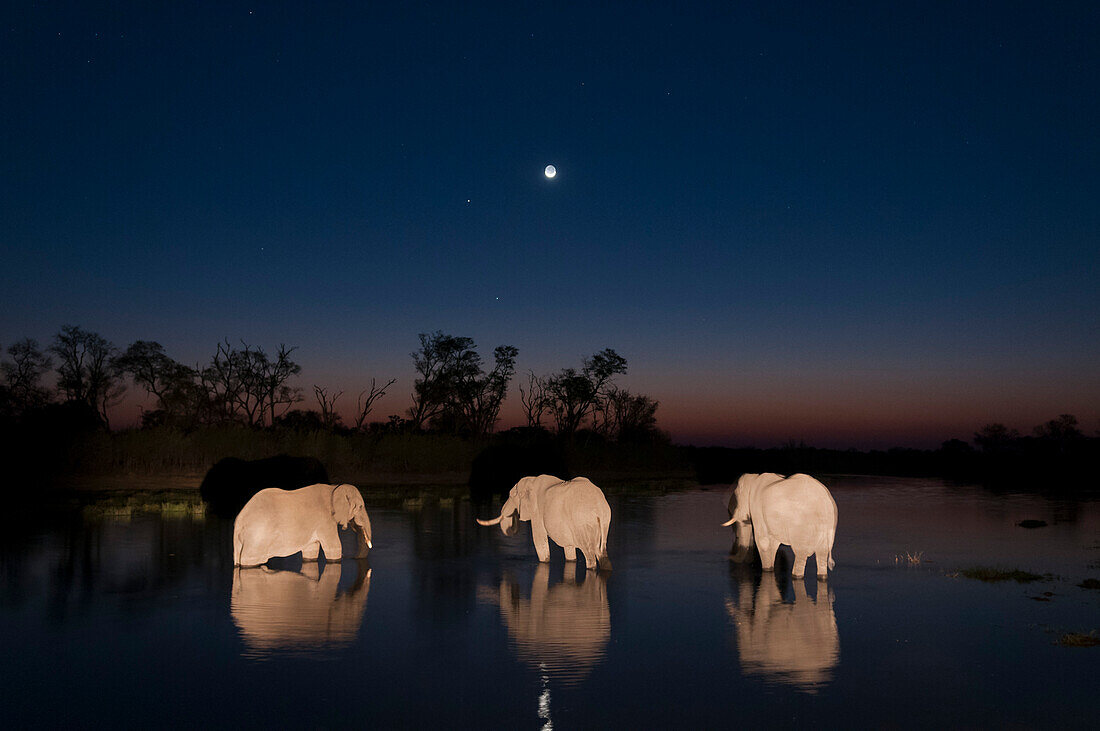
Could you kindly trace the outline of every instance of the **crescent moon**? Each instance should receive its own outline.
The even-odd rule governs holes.
[[[545,175],[549,180],[555,177],[557,173],[556,169],[554,165],[547,165],[544,170]]]

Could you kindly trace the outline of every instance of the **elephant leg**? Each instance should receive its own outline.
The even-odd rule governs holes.
[[[532,521],[532,537],[537,556],[539,561],[544,563],[549,561],[549,547],[548,536],[544,528],[535,525],[535,521]]]
[[[319,537],[320,545],[327,561],[338,561],[342,559],[342,548],[338,532],[335,525],[321,532]]]
[[[774,568],[774,564],[779,545],[778,541],[774,541],[769,537],[760,537],[758,536],[756,540],[758,552],[761,559],[762,569],[766,571],[772,571]]]
[[[564,549],[566,561],[576,561],[577,546],[565,546]]]
[[[302,557],[304,562],[314,562],[318,560],[321,545],[319,541],[315,541],[306,545],[302,550]],[[328,554],[326,553],[326,559]]]
[[[586,560],[586,566],[587,570],[593,571],[597,570],[596,552],[590,547],[586,549],[582,549]]]
[[[815,554],[817,567],[817,576],[819,580],[827,580],[828,576],[828,568],[831,561],[831,550],[825,546],[817,550]]]
[[[792,577],[799,579],[804,578],[805,574],[805,567],[808,557],[804,552],[798,551],[796,552],[792,546],[792,551],[794,555],[792,566]]]

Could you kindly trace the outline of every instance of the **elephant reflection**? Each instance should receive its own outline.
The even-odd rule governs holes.
[[[266,567],[234,570],[230,609],[231,616],[247,648],[254,653],[263,654],[278,652],[306,652],[338,648],[350,644],[356,637],[363,620],[370,583],[371,570],[361,562],[327,562],[322,573],[317,562],[302,563],[302,572],[272,570]],[[356,572],[354,584],[344,592],[337,593],[342,571]]]
[[[807,595],[804,580],[791,581],[781,576],[756,575],[755,580],[748,570],[742,569],[731,576],[737,586],[737,599],[727,598],[726,607],[735,626],[741,664],[745,675],[756,675],[812,693],[821,685],[832,680],[832,672],[839,661],[839,635],[833,607],[834,595],[824,582],[819,582],[816,602]],[[780,585],[789,583],[794,592],[794,603],[784,602]]]
[[[502,579],[498,591],[480,586],[478,593],[483,602],[497,604],[519,659],[550,676],[573,682],[583,679],[604,656],[610,637],[611,622],[606,589],[606,573],[588,572],[582,584],[577,584],[572,564],[567,564],[565,578],[561,583],[550,586],[548,564],[540,563],[535,571],[529,600],[521,598],[518,585],[509,576]]]

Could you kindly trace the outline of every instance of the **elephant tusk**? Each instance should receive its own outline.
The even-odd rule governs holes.
[[[477,523],[483,526],[491,526],[500,524],[504,516],[501,515],[496,518],[488,521],[480,519],[476,519]]]
[[[373,548],[372,543],[369,539],[366,542],[368,549],[372,549]]]
[[[736,522],[735,518],[731,517],[728,521],[722,524],[722,527],[727,527],[732,525]]]

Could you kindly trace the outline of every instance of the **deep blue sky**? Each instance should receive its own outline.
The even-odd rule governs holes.
[[[1023,430],[1061,413],[1075,413],[1089,434],[1100,428],[1100,9],[1096,3],[693,4],[235,3],[20,3],[6,5],[0,30],[0,346],[29,335],[46,344],[64,323],[95,330],[123,348],[136,339],[155,339],[183,363],[205,362],[223,337],[275,350],[280,342],[299,346],[300,385],[345,389],[344,407],[372,377],[400,379],[377,414],[399,413],[408,406],[417,333],[438,330],[473,337],[487,358],[499,343],[520,348],[519,369],[548,374],[607,346],[629,359],[628,387],[660,400],[660,422],[680,442],[771,445],[789,438],[830,446],[934,445],[995,420]],[[518,398],[512,397],[504,427],[518,419]],[[546,163],[560,170],[552,182],[541,174]]]

